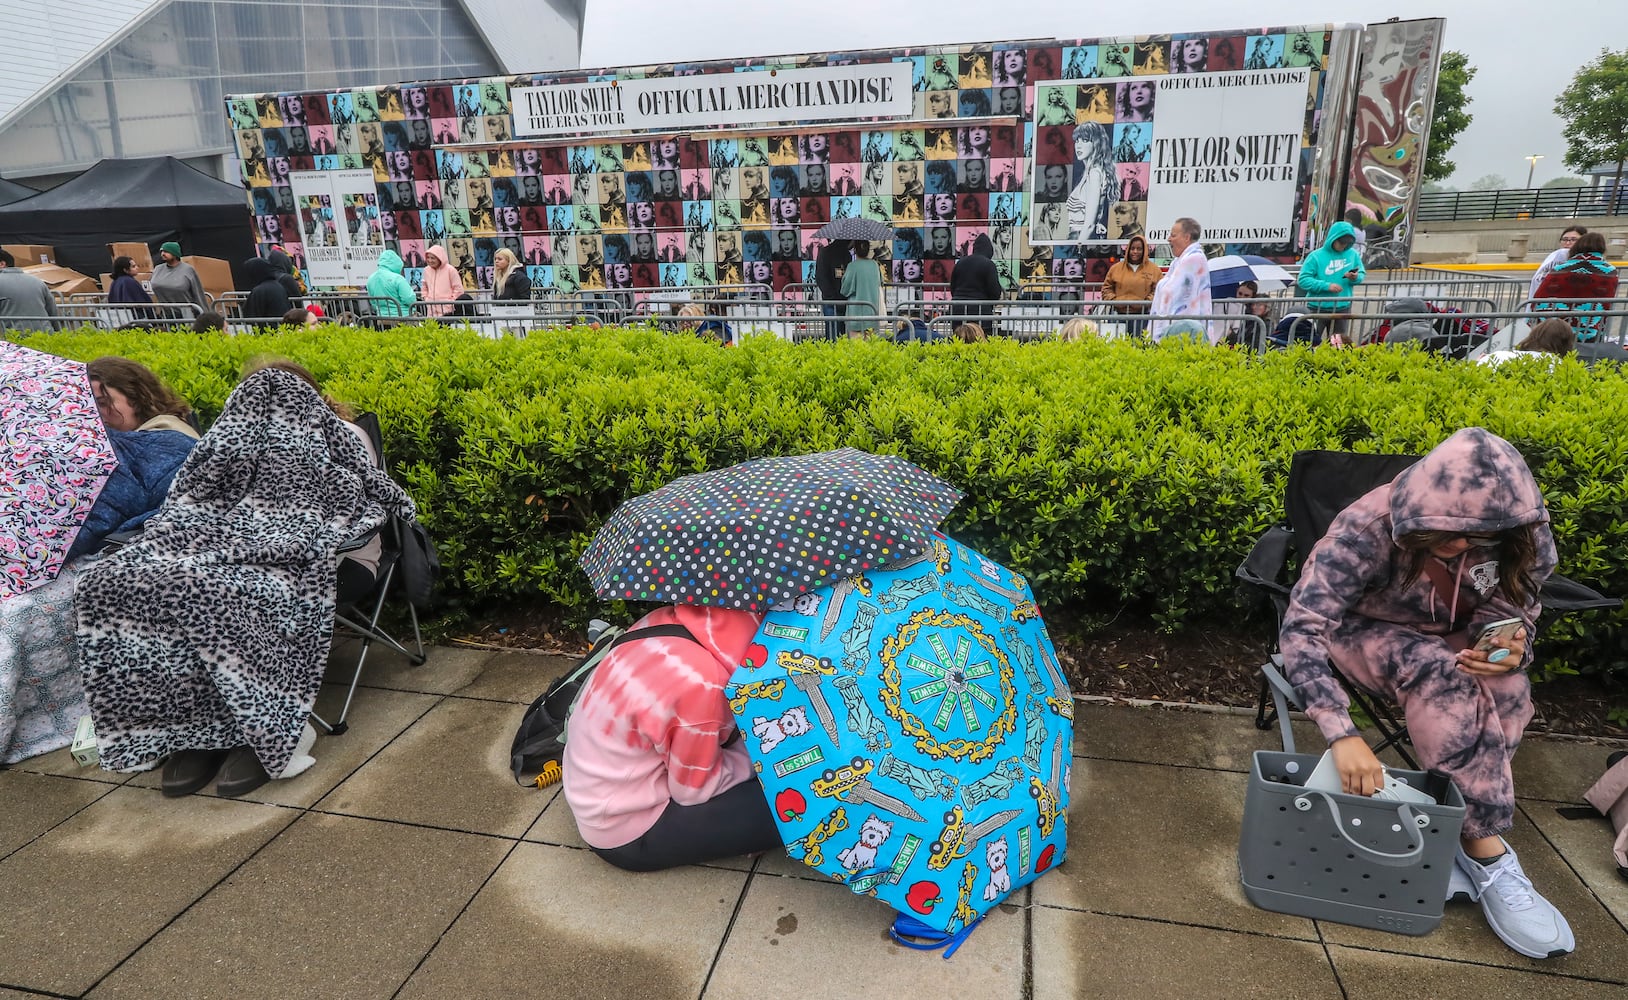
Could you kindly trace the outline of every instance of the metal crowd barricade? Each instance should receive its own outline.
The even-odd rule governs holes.
[[[1492,277],[1463,278],[1452,272],[1444,272],[1448,277],[1424,276],[1417,280],[1395,280],[1367,281],[1355,288],[1355,298],[1378,298],[1388,302],[1412,298],[1433,301],[1444,298],[1483,299],[1490,301],[1496,310],[1512,310],[1527,293],[1527,283],[1512,279]]]
[[[1326,306],[1328,300],[1295,296],[1278,296],[1253,299],[1231,300],[1238,302],[1265,302],[1270,305],[1275,319],[1280,320],[1292,314],[1312,314],[1319,317],[1340,317],[1347,320],[1347,325],[1389,317],[1389,307],[1396,299],[1353,297],[1348,308],[1330,312],[1313,306]],[[1489,298],[1449,297],[1438,296],[1424,301],[1444,309],[1457,310],[1457,313],[1443,313],[1438,315],[1455,315],[1459,313],[1500,311],[1498,304]]]
[[[1587,298],[1575,298],[1523,299],[1517,308],[1528,313],[1531,326],[1546,319],[1569,320],[1574,317],[1587,318],[1599,315],[1603,319],[1599,326],[1599,339],[1620,343],[1628,342],[1628,324],[1622,316],[1628,315],[1628,298],[1620,297],[1609,299]],[[1603,309],[1578,309],[1574,307],[1601,305]],[[1550,303],[1550,308],[1538,308],[1539,303]]]
[[[75,295],[58,305],[58,315],[79,324],[96,326],[106,329],[133,327],[160,329],[191,325],[201,312],[194,303],[111,303],[101,296]]]
[[[1460,313],[1390,313],[1370,318],[1389,322],[1392,326],[1385,342],[1388,347],[1405,342],[1392,340],[1400,324],[1419,319],[1428,322],[1435,330],[1425,346],[1432,351],[1455,357],[1473,357],[1486,350],[1508,349],[1525,333],[1526,327],[1536,316],[1530,312],[1498,310]],[[1620,311],[1592,313],[1606,321],[1620,323],[1628,319],[1628,308]],[[1352,331],[1355,342],[1373,343],[1371,329]],[[1486,334],[1464,331],[1465,323],[1472,326],[1484,321],[1489,329]],[[1620,340],[1601,338],[1600,342],[1621,344]]]
[[[1009,291],[1006,297],[1021,301],[1032,301],[1038,298],[1043,301],[1096,301],[1101,299],[1101,282],[1058,280],[1029,280],[1022,283],[1020,288]]]
[[[795,343],[827,339],[827,320],[817,312],[797,314],[779,310],[763,310],[751,313],[743,312],[725,316],[704,317],[660,315],[650,316],[647,322],[667,332],[685,332],[694,330],[709,319],[728,324],[730,343],[739,343],[744,336],[751,334],[769,334]],[[864,328],[885,339],[892,339],[902,320],[899,316],[889,314],[857,318],[848,322],[865,324]]]
[[[320,306],[326,319],[337,322],[346,312],[357,318],[388,315],[399,306],[393,298],[379,296],[371,296],[364,292],[352,293],[334,291],[313,293],[293,299],[291,304],[301,307],[313,304]]]

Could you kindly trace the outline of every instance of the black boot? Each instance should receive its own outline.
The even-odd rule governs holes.
[[[232,750],[220,770],[220,776],[216,788],[217,794],[226,797],[240,797],[265,784],[271,779],[249,746],[241,746]]]
[[[170,755],[163,767],[161,779],[162,794],[167,797],[180,797],[195,793],[209,784],[220,770],[229,753],[227,750],[183,750]]]

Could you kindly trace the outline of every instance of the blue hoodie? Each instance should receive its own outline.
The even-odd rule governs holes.
[[[1308,300],[1307,309],[1316,312],[1333,312],[1350,308],[1352,287],[1365,281],[1366,275],[1360,252],[1355,244],[1355,231],[1350,224],[1342,221],[1332,227],[1322,248],[1312,252],[1302,260],[1296,284]],[[1334,243],[1342,237],[1352,238],[1353,244],[1341,253],[1333,249]],[[1355,280],[1347,280],[1345,274],[1355,271]]]
[[[378,314],[382,316],[407,316],[418,299],[410,282],[402,276],[403,262],[395,251],[386,249],[381,253],[377,269],[366,281],[366,290]]]

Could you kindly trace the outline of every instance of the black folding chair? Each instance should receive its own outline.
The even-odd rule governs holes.
[[[415,667],[424,663],[426,655],[417,616],[420,594],[427,594],[428,587],[409,587],[403,579],[402,565],[405,546],[415,543],[410,535],[417,529],[392,515],[384,524],[340,547],[339,555],[362,549],[377,537],[383,545],[375,578],[369,587],[349,589],[341,585],[337,595],[335,625],[358,638],[361,646],[343,706],[335,721],[331,724],[313,711],[312,720],[331,735],[341,735],[348,730],[347,715],[370,649],[374,643],[381,643],[401,654]],[[399,641],[379,624],[394,584],[396,592],[403,598],[411,628],[411,647]],[[381,429],[376,415],[364,412],[354,420],[367,434],[379,459],[379,467],[384,468]]]
[[[1419,460],[1419,456],[1300,450],[1292,457],[1284,502],[1288,523],[1268,528],[1236,571],[1237,578],[1266,596],[1275,611],[1274,651],[1263,668],[1255,724],[1263,731],[1278,723],[1285,752],[1296,752],[1289,716],[1294,694],[1283,673],[1283,657],[1275,645],[1299,568],[1339,513],[1371,490],[1394,479],[1396,475]],[[1405,726],[1384,698],[1351,682],[1330,663],[1329,667],[1358,709],[1371,719],[1383,738],[1373,747],[1375,754],[1393,747],[1410,769],[1418,768],[1407,748],[1412,745]],[[1545,613],[1618,608],[1622,602],[1555,573],[1542,587],[1540,598]]]

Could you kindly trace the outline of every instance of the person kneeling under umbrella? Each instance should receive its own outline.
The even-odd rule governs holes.
[[[679,626],[689,635],[656,633],[623,641],[610,651],[592,674],[573,709],[563,762],[564,792],[583,840],[603,860],[628,871],[653,871],[778,848],[782,841],[724,694],[724,686],[745,655],[762,618],[758,612],[682,604],[660,608],[640,620],[628,633],[656,626]]]

